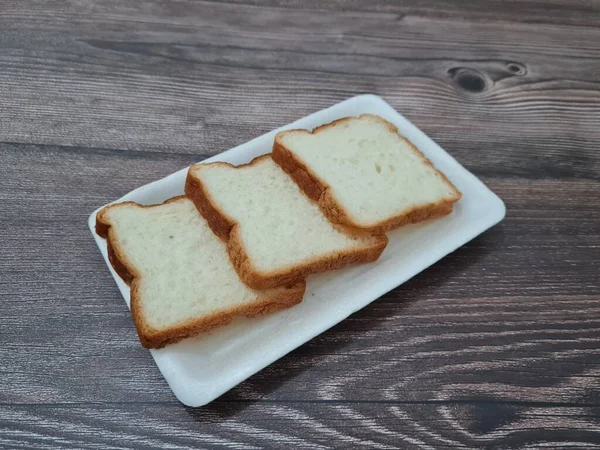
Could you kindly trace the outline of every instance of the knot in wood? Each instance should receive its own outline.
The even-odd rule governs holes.
[[[477,70],[463,67],[458,67],[448,70],[448,73],[455,83],[464,90],[474,93],[478,93],[484,91],[487,85],[485,77]]]

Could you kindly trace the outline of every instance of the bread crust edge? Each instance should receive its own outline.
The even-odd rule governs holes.
[[[229,256],[240,278],[250,287],[256,289],[264,289],[293,284],[303,280],[310,275],[343,268],[353,264],[373,262],[378,259],[389,241],[384,234],[378,235],[372,245],[353,250],[337,252],[322,258],[312,259],[303,264],[284,268],[280,270],[266,273],[258,271],[253,265],[245,249],[238,231],[238,224],[218,208],[200,179],[193,175],[193,165],[188,172],[185,188],[185,192],[208,222],[212,230],[226,242]],[[225,165],[239,170],[257,163],[272,156],[268,154],[254,158],[250,163],[238,166],[222,162],[211,163],[206,165]]]
[[[379,116],[368,114],[364,114],[357,117],[371,117],[376,119],[407,143],[414,152],[443,179],[455,195],[447,200],[431,203],[413,208],[409,208],[389,218],[367,226],[352,219],[332,193],[331,187],[310,170],[308,166],[281,142],[281,137],[287,133],[300,132],[311,134],[316,134],[336,125],[356,118],[352,117],[343,118],[318,127],[311,132],[307,130],[289,130],[278,133],[275,138],[273,148],[273,160],[285,170],[307,196],[317,202],[322,212],[332,223],[344,225],[367,232],[375,234],[381,234],[403,226],[443,216],[451,213],[455,202],[459,201],[462,195],[441,171],[437,170],[425,155],[419,150],[407,139],[400,135],[397,127]]]
[[[107,248],[110,262],[117,273],[130,287],[130,307],[134,323],[142,346],[149,349],[163,347],[228,324],[236,317],[241,316],[251,317],[265,314],[296,305],[302,301],[307,284],[303,280],[291,286],[279,289],[275,289],[269,293],[263,293],[257,292],[258,300],[252,304],[234,307],[200,319],[188,321],[173,327],[161,330],[154,330],[145,323],[139,289],[141,282],[141,276],[132,263],[126,259],[125,253],[118,245],[112,231],[110,222],[105,215],[108,208],[121,207],[128,204],[143,208],[150,208],[186,198],[185,196],[179,196],[167,200],[161,204],[155,205],[141,205],[134,202],[125,202],[107,206],[97,213],[96,220],[96,233],[107,240]]]

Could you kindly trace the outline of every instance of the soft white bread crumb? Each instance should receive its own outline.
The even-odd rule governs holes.
[[[182,197],[160,205],[144,207],[131,202],[109,206],[100,212],[98,218],[99,222],[110,227],[108,232],[110,243],[119,260],[133,276],[132,293],[132,309],[142,340],[160,345],[163,340],[172,341],[227,322],[235,314],[253,314],[261,311],[271,303],[280,303],[286,306],[299,302],[303,294],[297,288],[258,292],[247,287],[237,275],[227,255],[225,245],[217,238],[189,199]]]
[[[377,116],[371,115],[343,119],[317,129],[312,133],[302,130],[290,130],[277,135],[273,158],[285,167],[285,157],[289,166],[286,170],[305,170],[325,189],[329,191],[329,201],[334,202],[337,210],[336,219],[345,218],[341,223],[365,229],[375,229],[387,221],[391,222],[420,208],[429,208],[433,205],[449,205],[451,211],[451,204],[460,198],[460,193],[411,143],[399,135],[393,125]],[[401,225],[402,220],[396,220],[397,225]]]
[[[340,267],[351,263],[376,259],[387,242],[383,236],[351,236],[335,228],[323,215],[316,204],[308,199],[284,171],[268,155],[254,160],[250,165],[235,167],[225,163],[197,164],[190,169],[188,180],[199,183],[205,198],[194,198],[196,190],[192,191],[186,187],[186,193],[204,210],[210,221],[216,215],[224,218],[236,231],[238,241],[236,253],[243,252],[239,265],[242,272],[249,271],[262,278],[264,282],[252,282],[252,276],[241,273],[243,279],[253,285],[272,285],[313,273]],[[217,228],[216,232],[228,240],[231,229],[221,233]],[[292,275],[281,279],[281,275],[286,272]],[[348,255],[354,255],[354,260],[349,260]],[[207,213],[207,201],[211,205]]]

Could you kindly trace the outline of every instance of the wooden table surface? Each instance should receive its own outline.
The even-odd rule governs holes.
[[[480,0],[261,1],[122,0],[0,1],[0,448],[311,448],[600,447],[600,2],[592,0]],[[134,188],[361,92],[378,94],[439,143],[506,201],[507,219],[424,272],[202,408],[185,408],[175,399],[148,352],[140,347],[129,313],[89,233],[86,221],[89,212]]]

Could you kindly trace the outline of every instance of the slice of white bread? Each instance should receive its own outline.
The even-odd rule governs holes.
[[[317,205],[305,196],[291,179],[272,159],[270,155],[264,155],[245,165],[236,167],[227,163],[196,164],[189,169],[185,190],[187,196],[192,199],[215,233],[226,242],[229,255],[242,280],[252,287],[261,289],[294,283],[312,274],[344,267],[354,263],[371,262],[377,259],[387,244],[386,235],[350,235],[335,227],[323,216]]]
[[[116,271],[131,287],[131,310],[141,343],[145,348],[157,348],[226,324],[238,315],[252,316],[291,306],[301,302],[305,289],[305,282],[300,282],[288,288],[284,287],[262,291],[256,291],[249,288],[239,279],[227,255],[225,245],[215,236],[190,200],[184,197],[176,197],[160,205],[142,206],[132,202],[126,202],[105,207],[97,215],[96,232],[107,239],[109,258]]]
[[[452,211],[453,204],[461,198],[461,194],[443,174],[434,168],[430,161],[406,139],[398,134],[398,128],[376,115],[365,114],[360,116],[341,119],[314,129],[312,133],[306,130],[291,130],[278,133],[274,141],[273,158],[296,182],[307,195],[318,203],[325,215],[333,222],[375,233],[381,233],[409,223],[413,223],[448,214]]]

